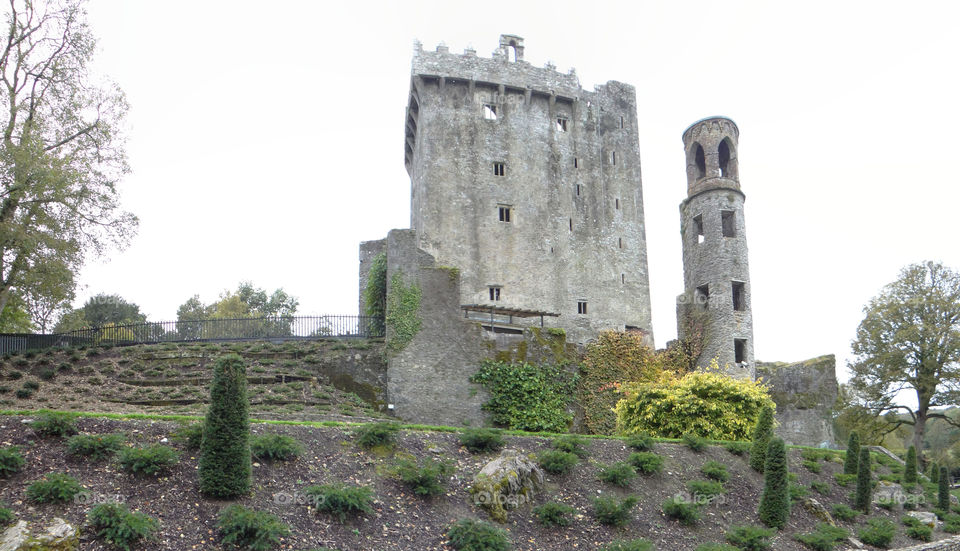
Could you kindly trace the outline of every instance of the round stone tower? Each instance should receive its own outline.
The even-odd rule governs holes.
[[[739,130],[733,121],[724,117],[712,117],[698,121],[687,128],[683,134],[687,175],[687,197],[680,205],[682,228],[684,275],[684,294],[678,298],[678,334],[693,345],[698,367],[707,367],[713,357],[732,376],[753,379],[755,371],[750,283],[744,213],[745,195],[741,192],[738,171],[738,144]]]

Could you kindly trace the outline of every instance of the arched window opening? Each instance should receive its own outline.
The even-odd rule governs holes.
[[[698,142],[695,147],[695,161],[697,172],[697,178],[701,178],[705,177],[706,173],[705,154],[702,146]]]
[[[731,153],[727,138],[721,141],[721,142],[718,148],[719,165],[720,175],[725,178],[731,177],[731,165],[730,167]]]
[[[509,44],[510,48],[510,52],[512,52],[512,55],[510,61],[515,62],[517,61],[517,43],[515,40],[511,40]]]

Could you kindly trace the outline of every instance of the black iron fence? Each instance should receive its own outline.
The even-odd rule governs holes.
[[[24,350],[79,346],[151,344],[169,342],[223,341],[277,339],[365,338],[382,337],[384,333],[383,319],[367,316],[347,316],[325,315],[321,316],[296,316],[200,320],[165,322],[155,322],[97,327],[50,335],[24,334],[0,334],[0,354]]]

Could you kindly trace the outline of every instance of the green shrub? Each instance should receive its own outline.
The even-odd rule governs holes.
[[[456,551],[508,551],[512,547],[505,531],[487,522],[469,519],[462,519],[452,524],[447,533],[447,541]]]
[[[427,459],[418,464],[415,459],[403,458],[396,461],[393,466],[393,472],[401,482],[410,488],[416,495],[427,496],[442,495],[445,491],[445,482],[455,469],[449,463]]]
[[[904,471],[903,482],[905,484],[914,484],[918,482],[917,463],[917,455],[915,447],[911,445],[908,449],[906,456]]]
[[[5,507],[0,507],[0,528],[5,527],[13,523],[16,519],[16,517],[12,510]]]
[[[930,483],[936,484],[939,482],[940,468],[939,464],[936,462],[931,462],[929,469],[928,478]]]
[[[859,511],[854,510],[845,504],[834,504],[832,507],[832,515],[838,519],[847,522],[852,520],[859,515]]]
[[[818,523],[814,532],[800,534],[795,536],[796,539],[810,548],[816,551],[832,551],[836,545],[849,537],[849,532],[842,528],[831,525],[827,523]]]
[[[579,458],[575,454],[557,450],[549,450],[541,452],[538,456],[538,463],[546,472],[556,475],[562,475],[570,472],[575,465],[579,462]]]
[[[654,439],[648,434],[644,432],[640,432],[627,438],[626,443],[628,447],[640,452],[644,452],[651,451],[655,445]]]
[[[103,459],[115,455],[122,447],[126,438],[123,434],[115,433],[110,434],[98,435],[76,435],[69,438],[67,442],[67,452],[72,455],[84,457],[95,460]]]
[[[683,443],[690,449],[695,452],[700,452],[706,449],[709,444],[708,440],[693,433],[684,433],[681,438]]]
[[[575,454],[582,459],[589,456],[589,452],[588,448],[590,444],[589,439],[574,435],[563,435],[552,439],[552,447],[556,450]]]
[[[721,543],[712,543],[705,543],[698,546],[694,551],[739,551],[739,548],[727,544]]]
[[[745,551],[763,551],[769,549],[771,546],[770,540],[776,532],[772,529],[768,529],[752,525],[734,525],[725,534],[726,541],[738,548]]]
[[[908,537],[926,542],[932,541],[933,537],[933,530],[930,526],[917,522],[909,525],[908,524],[905,532]]]
[[[679,496],[675,496],[662,502],[662,512],[669,518],[677,521],[684,525],[693,525],[700,519],[699,507],[697,503],[686,500]]]
[[[658,473],[662,471],[664,462],[663,457],[651,452],[636,452],[629,455],[628,461],[638,473],[649,475]]]
[[[741,440],[746,438],[750,423],[757,418],[763,407],[773,405],[765,386],[753,380],[737,379],[719,372],[719,367],[717,371],[694,371],[678,377],[661,378],[653,382],[627,383],[620,388],[625,397],[616,403],[617,428],[620,433],[628,435],[643,431],[658,437],[678,438],[685,433],[692,433],[715,440]]]
[[[945,519],[942,527],[943,531],[948,533],[955,534],[960,533],[960,515],[954,514],[948,514]]]
[[[857,481],[854,504],[855,508],[865,513],[869,513],[870,509],[872,489],[871,464],[870,454],[868,448],[861,448],[859,460],[857,466]]]
[[[829,494],[830,490],[830,485],[824,482],[815,480],[810,483],[810,487],[814,490],[823,495]]]
[[[856,475],[858,472],[858,463],[860,455],[860,442],[859,435],[856,431],[852,431],[849,436],[848,443],[845,455],[844,474]]]
[[[25,460],[17,446],[5,446],[0,448],[0,477],[7,477],[22,470],[25,464]]]
[[[28,399],[34,395],[34,391],[26,388],[19,388],[15,393],[16,398],[21,399]]]
[[[564,527],[570,525],[572,522],[571,516],[577,511],[573,507],[563,504],[555,502],[549,502],[532,509],[535,515],[540,523],[546,526],[555,526]]]
[[[28,486],[26,492],[27,498],[31,501],[38,503],[64,503],[72,500],[75,496],[83,491],[83,488],[76,479],[68,475],[61,473],[50,473],[45,476],[43,480],[37,481]]]
[[[218,528],[223,536],[222,543],[255,551],[266,551],[275,547],[279,544],[281,538],[290,534],[289,527],[276,516],[267,512],[252,510],[237,504],[231,504],[221,510],[219,517]]]
[[[60,437],[72,435],[78,432],[76,424],[77,415],[70,413],[50,412],[40,413],[37,419],[31,425],[36,432],[43,436],[55,436]]]
[[[200,449],[202,441],[204,424],[201,422],[197,422],[183,425],[172,433],[173,439],[182,443],[188,450],[195,451]]]
[[[316,511],[330,514],[337,517],[342,524],[348,516],[356,516],[360,514],[368,514],[372,512],[373,492],[371,488],[363,486],[349,486],[342,484],[328,484],[317,486],[310,486],[304,489],[304,493],[309,499]]]
[[[706,503],[711,501],[716,497],[726,492],[721,483],[715,481],[693,480],[687,483],[687,489],[694,495],[694,500],[698,503]]]
[[[367,449],[371,449],[375,447],[392,446],[394,442],[394,436],[400,429],[400,425],[392,422],[379,422],[361,426],[354,431],[354,436],[358,445],[362,448]]]
[[[764,469],[764,487],[758,511],[760,519],[766,526],[773,528],[783,528],[789,515],[790,501],[787,474],[786,451],[784,443],[782,439],[774,437],[770,440],[766,455],[766,461]]]
[[[947,467],[941,467],[938,485],[938,492],[937,507],[944,511],[949,511],[950,507],[950,486],[949,488],[950,478]]]
[[[250,441],[251,454],[255,458],[260,460],[279,461],[285,461],[293,459],[300,455],[304,449],[302,445],[293,438],[288,436],[278,434],[252,435]]]
[[[624,462],[617,462],[610,465],[601,465],[598,475],[598,479],[603,482],[626,488],[636,476],[636,472],[631,464]]]
[[[819,462],[806,460],[801,463],[806,469],[813,473],[821,473],[821,466]]]
[[[233,498],[247,493],[251,485],[251,460],[246,369],[244,360],[237,354],[229,354],[219,358],[214,365],[214,373],[211,385],[211,402],[205,417],[198,464],[200,493],[217,498]]]
[[[856,480],[856,474],[834,473],[834,478],[838,485],[844,487],[848,486]]]
[[[40,370],[38,375],[41,380],[47,381],[51,380],[55,377],[56,373],[56,369],[49,367]]]
[[[793,483],[789,483],[789,490],[791,502],[795,502],[800,500],[806,497],[809,492],[808,488],[799,484]]]
[[[749,464],[754,470],[761,473],[764,471],[766,454],[770,441],[773,436],[774,412],[772,407],[765,407],[761,412],[752,432],[751,439],[752,443],[750,451],[750,459]]]
[[[138,542],[142,540],[151,539],[159,529],[159,524],[157,520],[141,512],[131,512],[126,505],[114,503],[103,503],[92,508],[87,515],[88,522],[96,532],[98,538],[101,538],[111,545],[129,551]]]
[[[729,481],[730,476],[725,465],[716,461],[711,461],[706,462],[701,468],[701,473],[709,479],[722,483]]]
[[[886,519],[872,518],[867,521],[867,525],[858,531],[858,539],[866,544],[886,549],[889,546],[896,534],[896,527],[893,522]]]
[[[532,431],[561,432],[566,431],[572,422],[572,415],[566,411],[576,386],[577,375],[561,365],[537,365],[524,362],[500,362],[485,360],[478,371],[470,378],[470,382],[482,384],[492,397],[481,407],[486,411],[492,412],[493,423],[514,429]]]
[[[497,451],[501,449],[504,445],[504,441],[501,432],[497,430],[486,428],[477,428],[473,429],[467,429],[462,432],[460,436],[460,443],[472,453],[481,453]]]
[[[654,551],[654,545],[645,539],[635,539],[633,540],[619,540],[600,547],[598,551]]]
[[[630,519],[630,512],[639,500],[636,496],[629,496],[620,501],[613,497],[605,496],[594,498],[592,512],[597,521],[604,525],[619,527],[626,525]]]
[[[169,470],[179,462],[179,455],[174,448],[160,444],[154,444],[142,447],[126,447],[121,449],[117,455],[121,469],[134,474],[152,475]]]
[[[751,448],[751,444],[749,442],[735,441],[733,442],[728,442],[724,444],[725,449],[731,453],[735,455],[742,456],[748,453]],[[716,544],[719,545],[725,545],[723,544]]]

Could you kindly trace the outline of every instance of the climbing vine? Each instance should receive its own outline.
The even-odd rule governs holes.
[[[572,416],[568,411],[578,376],[562,365],[536,365],[524,362],[500,362],[486,359],[476,374],[471,377],[470,382],[481,384],[487,389],[491,396],[490,400],[482,406],[484,410],[491,412],[495,424],[519,430],[557,432],[567,432],[572,422]]]
[[[383,334],[385,327],[386,302],[387,286],[387,258],[385,253],[379,253],[373,258],[364,291],[364,305],[365,315],[370,317],[370,329],[372,334]]]
[[[397,271],[390,279],[390,285],[386,300],[386,313],[385,318],[386,324],[390,331],[390,335],[387,345],[388,349],[394,352],[399,352],[411,341],[421,328],[421,320],[419,316],[421,297],[421,289],[415,284],[406,285],[401,272]]]

